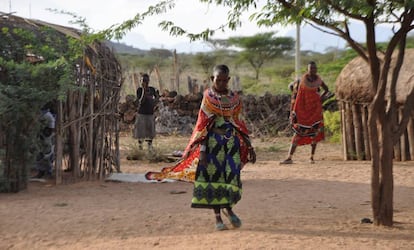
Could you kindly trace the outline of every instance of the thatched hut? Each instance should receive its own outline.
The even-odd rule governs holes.
[[[102,42],[97,41],[85,48],[83,54],[75,64],[73,88],[67,91],[65,98],[54,100],[54,107],[56,111],[56,142],[55,150],[56,156],[54,164],[56,183],[81,180],[102,179],[111,172],[120,171],[119,146],[119,119],[117,115],[120,96],[120,88],[123,81],[121,67],[113,51]],[[72,28],[52,24],[37,20],[33,20],[11,15],[0,13],[0,28],[24,30],[35,36],[41,43],[44,38],[42,31],[46,28],[54,30],[57,36],[67,40],[69,37],[79,39],[82,32]],[[7,182],[9,186],[9,191],[18,191],[27,187],[28,172],[17,168],[15,159],[8,158],[9,153],[0,155],[0,182]],[[0,151],[5,152],[12,150],[10,143],[4,133],[0,132]],[[24,42],[20,41],[18,37],[13,37],[13,50],[26,49]],[[41,58],[42,55],[32,55],[26,54],[26,60]],[[9,35],[15,35],[11,31]]]
[[[359,57],[354,59],[345,66],[336,81],[336,96],[341,112],[341,126],[343,138],[344,160],[371,160],[371,154],[369,144],[369,138],[367,122],[368,116],[368,106],[373,99],[374,93],[371,83],[369,65],[361,58]],[[414,49],[407,49],[396,87],[396,100],[398,107],[406,102],[407,96],[410,90],[414,88],[414,73],[413,69],[414,59]],[[399,142],[394,147],[394,159],[399,161],[414,160],[414,117],[411,116],[406,130],[401,137]],[[394,57],[391,66],[391,70],[394,66],[395,62]],[[401,108],[399,114],[399,120],[401,115]]]

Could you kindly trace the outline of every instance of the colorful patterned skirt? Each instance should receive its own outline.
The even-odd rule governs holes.
[[[320,121],[311,126],[305,126],[298,123],[294,124],[292,124],[292,130],[293,130],[295,134],[292,138],[292,144],[298,146],[311,144],[315,144],[320,141],[324,140],[325,136],[324,135],[324,125],[323,121]]]
[[[216,133],[217,129],[212,129],[207,136],[207,148],[206,152],[207,160],[207,166],[204,166],[199,163],[195,174],[194,189],[191,207],[196,208],[211,208],[218,207],[223,208],[232,207],[241,199],[242,187],[240,176],[241,167],[240,152],[240,140],[235,134],[235,130],[230,126],[225,129],[219,129],[226,133]]]

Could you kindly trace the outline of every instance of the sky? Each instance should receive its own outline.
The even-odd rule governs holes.
[[[162,15],[146,18],[144,22],[126,34],[119,42],[141,49],[147,50],[154,48],[176,49],[180,53],[190,53],[202,51],[209,51],[211,47],[200,41],[191,43],[187,37],[173,37],[158,27],[158,23],[165,20],[173,21],[177,25],[191,32],[197,33],[207,28],[216,28],[226,22],[228,9],[223,7],[201,3],[197,0],[176,0],[175,8]],[[14,12],[15,15],[67,26],[77,27],[69,22],[74,19],[68,15],[54,13],[47,9],[54,9],[74,13],[79,16],[86,18],[87,25],[96,31],[104,29],[132,18],[138,13],[146,11],[149,6],[157,4],[158,0],[36,0],[0,0],[0,12]],[[301,44],[302,50],[311,50],[322,52],[328,47],[336,47],[340,49],[345,48],[345,42],[341,39],[331,35],[316,32],[312,27],[306,27],[301,34]],[[295,27],[291,26],[286,27],[278,26],[270,28],[258,27],[255,23],[248,20],[249,14],[242,16],[243,26],[234,31],[217,32],[212,39],[223,39],[234,36],[249,36],[259,33],[273,31],[279,36],[296,36]],[[376,32],[380,35],[379,41],[389,39],[389,31]]]

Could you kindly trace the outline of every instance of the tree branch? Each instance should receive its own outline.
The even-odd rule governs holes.
[[[351,17],[351,18],[363,21],[365,18],[363,16],[354,14],[350,12],[349,12],[345,9],[340,6],[335,4],[334,2],[330,0],[326,0],[327,3],[333,7],[333,9],[340,13],[345,15],[346,16]]]

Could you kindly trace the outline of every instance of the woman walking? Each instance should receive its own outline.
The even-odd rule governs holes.
[[[241,170],[247,162],[255,163],[256,155],[250,141],[247,128],[242,116],[242,103],[237,93],[228,89],[229,75],[229,68],[225,65],[217,65],[214,69],[211,78],[213,85],[204,91],[202,103],[200,108],[197,122],[189,143],[186,148],[182,160],[172,167],[165,168],[160,172],[150,172],[146,174],[146,178],[159,180],[166,178],[194,181],[194,188],[191,208],[206,208],[214,210],[216,230],[228,230],[221,217],[221,210],[228,217],[233,227],[240,227],[242,223],[239,217],[233,212],[233,208],[241,198],[242,190],[242,184],[240,176]]]

